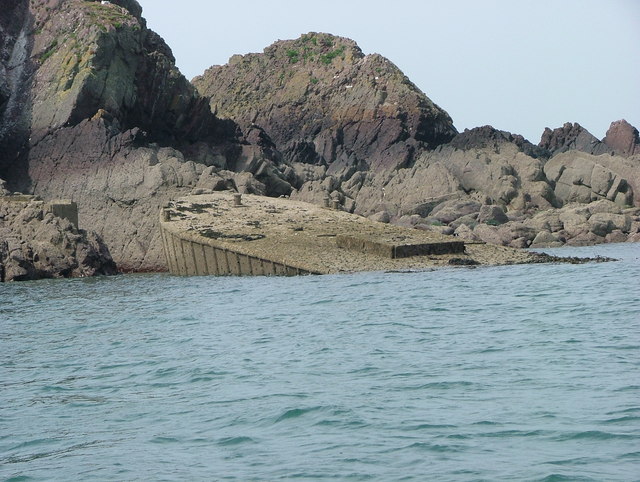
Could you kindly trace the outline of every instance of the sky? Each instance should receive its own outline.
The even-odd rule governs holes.
[[[433,101],[448,112],[458,130],[486,125],[521,135],[537,144],[545,127],[556,128],[567,122],[577,122],[601,140],[612,121],[624,119],[640,129],[640,0],[325,0],[310,2],[302,0],[245,0],[238,2],[203,0],[139,0],[149,27],[159,33],[171,47],[180,70],[189,80],[211,66],[225,64],[232,55],[259,52],[277,40],[292,39],[309,32],[324,32],[354,39],[365,54],[378,53],[392,61]]]

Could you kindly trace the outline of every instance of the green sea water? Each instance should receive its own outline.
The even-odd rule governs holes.
[[[131,275],[94,279],[41,281],[0,285],[0,480],[441,480],[545,480],[622,481],[640,479],[640,244],[621,244],[560,250],[561,255],[612,256],[621,261],[580,265],[563,264],[447,269],[414,273],[376,273],[288,278],[182,278],[165,275]]]

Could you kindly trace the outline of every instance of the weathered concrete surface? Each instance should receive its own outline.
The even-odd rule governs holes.
[[[246,195],[242,199],[242,206],[234,206],[233,193],[222,192],[213,194],[190,196],[171,202],[162,210],[160,226],[169,267],[172,273],[184,275],[207,274],[324,274],[344,272],[390,270],[416,270],[442,266],[464,264],[509,264],[539,261],[535,254],[510,248],[474,243],[466,245],[458,238],[376,222],[346,212],[288,199]],[[337,240],[347,238],[361,241],[362,249],[358,249],[356,241],[346,250]],[[402,256],[391,256],[395,253],[401,252]],[[377,249],[367,249],[374,245]]]

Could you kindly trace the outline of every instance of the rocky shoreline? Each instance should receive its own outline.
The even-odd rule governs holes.
[[[166,202],[188,194],[230,190],[321,204],[327,195],[345,210],[378,221],[509,247],[538,247],[640,241],[640,137],[637,129],[623,120],[613,122],[602,141],[574,122],[544,132],[536,145],[521,136],[485,126],[458,133],[449,115],[415,86],[391,61],[377,54],[365,55],[353,40],[313,31],[295,39],[275,42],[261,53],[233,56],[225,66],[214,66],[190,83],[178,70],[170,47],[148,27],[136,0],[115,0],[105,3],[87,0],[16,1],[0,15],[0,178],[6,181],[1,189],[39,196],[44,200],[73,199],[79,207],[80,226],[93,231],[66,237],[73,246],[90,246],[103,253],[106,246],[119,270],[127,272],[166,271],[157,214]],[[29,256],[33,226],[25,231],[17,222],[32,223],[8,210],[1,240],[5,260],[19,252],[10,239],[21,239],[23,256],[11,278],[99,273],[101,268],[80,268],[76,260],[47,271]]]
[[[0,197],[0,282],[35,280],[44,278],[83,277],[102,275],[113,275],[117,273],[117,268],[101,238],[93,233],[77,229],[72,221],[56,214],[52,205],[33,197],[16,195]]]

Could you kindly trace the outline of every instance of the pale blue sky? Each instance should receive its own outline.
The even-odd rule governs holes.
[[[611,121],[624,118],[640,129],[640,0],[464,0],[449,1],[421,0],[326,0],[311,2],[289,0],[246,0],[239,2],[200,0],[139,0],[150,28],[158,32],[172,48],[180,69],[190,79],[212,65],[225,64],[231,55],[259,52],[276,40],[294,38],[311,31],[332,33],[354,39],[366,54],[379,53],[390,59],[428,96],[450,114],[458,130],[489,124],[497,128],[520,134],[537,144],[545,127],[559,127],[565,122],[577,122],[602,139]]]

